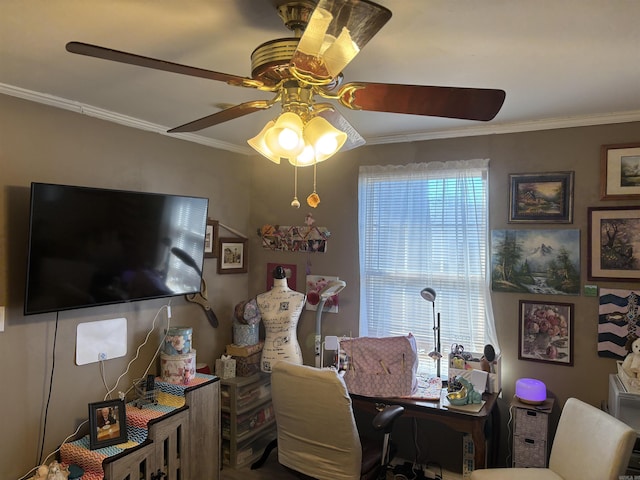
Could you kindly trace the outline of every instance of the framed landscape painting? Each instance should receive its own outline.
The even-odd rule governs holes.
[[[573,194],[574,172],[564,172],[529,174],[509,174],[510,184],[510,198],[509,223],[573,223]]]
[[[580,295],[580,229],[559,229],[557,230],[491,230],[491,283],[493,291],[554,295]]]
[[[601,146],[601,189],[600,193],[601,200],[635,200],[640,199],[640,143],[626,143],[628,144],[608,145]]]
[[[631,281],[640,280],[640,207],[589,207],[588,212],[588,280]]]

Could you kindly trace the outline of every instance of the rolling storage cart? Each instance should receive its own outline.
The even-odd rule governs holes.
[[[276,438],[275,418],[271,400],[271,378],[269,374],[258,373],[248,377],[238,377],[221,380],[222,455],[223,465],[235,468],[248,465],[259,458],[268,444]]]

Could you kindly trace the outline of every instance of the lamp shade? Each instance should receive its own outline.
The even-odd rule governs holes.
[[[321,162],[331,157],[342,148],[347,139],[347,134],[337,129],[322,117],[316,116],[308,122],[304,129],[304,138],[313,146],[316,158],[316,162]]]
[[[304,148],[303,129],[303,123],[301,118],[296,114],[292,112],[285,112],[279,116],[274,125],[265,132],[265,140],[266,146],[275,154],[287,158],[295,157],[302,152]]]
[[[300,167],[308,166],[313,165],[315,157],[315,152],[313,147],[310,143],[305,141],[305,146],[302,152],[294,158],[290,158],[289,161],[292,165]]]
[[[269,121],[258,135],[248,140],[247,142],[252,148],[265,157],[276,164],[280,164],[280,157],[270,150],[266,143],[265,139],[266,133],[270,128],[274,126],[275,122],[273,121]]]
[[[431,303],[435,302],[436,297],[436,293],[434,289],[430,287],[425,287],[421,292],[421,294],[422,298]]]

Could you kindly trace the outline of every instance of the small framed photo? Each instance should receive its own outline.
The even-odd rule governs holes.
[[[601,165],[600,196],[601,200],[635,200],[640,199],[640,143],[625,143],[627,144],[609,145],[603,145],[601,148]]]
[[[543,302],[520,300],[519,329],[519,339],[518,358],[522,360],[530,360],[568,366],[573,366],[573,311],[574,305],[569,303]]]
[[[588,212],[588,280],[624,281],[628,282],[640,280],[640,221],[640,207],[589,207]]]
[[[509,210],[509,223],[573,223],[573,203],[574,171],[562,172],[528,174],[509,174],[510,187]]]
[[[123,400],[110,400],[108,401],[98,402],[89,404],[90,440],[90,449],[92,450],[108,446],[127,442],[127,434],[125,404]]]
[[[247,239],[237,238],[219,238],[218,264],[217,273],[220,274],[247,273],[248,249],[248,243]]]
[[[207,219],[206,227],[206,231],[204,251],[204,258],[215,258],[218,253],[218,239],[219,223],[217,220]]]

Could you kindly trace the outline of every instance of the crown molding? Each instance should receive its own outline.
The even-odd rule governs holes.
[[[367,139],[367,145],[387,144],[473,136],[504,134],[609,124],[624,123],[640,121],[640,111],[613,112],[602,114],[543,119],[525,122],[493,123],[459,128],[412,134],[383,136]],[[153,132],[167,136],[245,155],[256,155],[253,149],[191,133],[167,133],[169,127],[145,121],[60,97],[33,91],[10,85],[0,83],[0,93],[90,116],[96,118],[138,129]]]
[[[248,147],[239,146],[231,143],[205,137],[191,133],[167,133],[169,127],[145,121],[132,117],[60,97],[55,96],[0,83],[0,93],[24,99],[30,101],[66,110],[130,127],[196,143],[211,147],[247,155],[256,154],[253,150]]]

